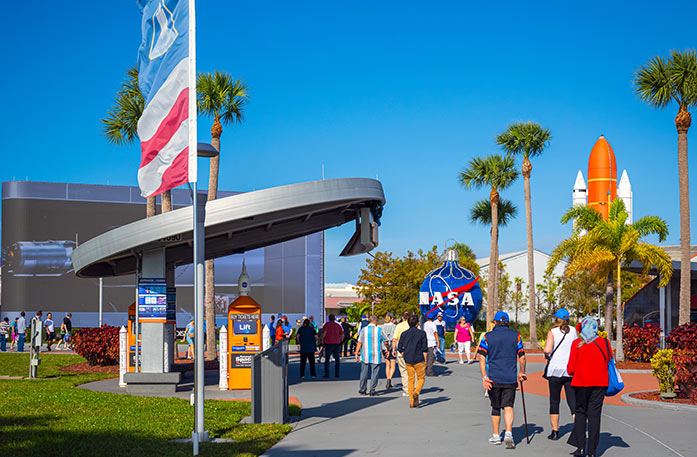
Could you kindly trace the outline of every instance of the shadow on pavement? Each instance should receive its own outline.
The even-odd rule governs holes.
[[[517,444],[523,443],[524,445],[526,442],[526,435],[525,426],[526,425],[522,424],[516,427],[513,427],[512,431],[514,440]],[[528,432],[531,445],[533,440],[536,435],[542,433],[544,429],[540,426],[534,423],[528,423]]]
[[[599,456],[604,454],[606,450],[615,447],[629,448],[631,446],[624,441],[621,437],[613,435],[608,432],[601,432],[598,446],[597,453]]]
[[[425,407],[450,400],[450,397],[445,396],[441,396],[439,397],[432,398],[426,397],[427,398],[420,397],[420,406],[418,407]]]
[[[355,396],[329,403],[325,403],[320,406],[307,408],[302,409],[302,416],[304,419],[309,417],[336,418],[348,414],[395,399],[394,397],[374,396],[359,396]]]
[[[272,456],[295,457],[343,457],[358,452],[354,449],[335,449],[313,450],[309,450],[305,449],[301,450],[290,450],[286,448],[281,448],[277,449],[273,448],[267,451],[263,456],[267,456],[272,457]]]

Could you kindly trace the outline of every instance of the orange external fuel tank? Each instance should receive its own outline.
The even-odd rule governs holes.
[[[588,184],[587,196],[588,206],[596,209],[607,221],[609,210],[609,205],[617,196],[617,169],[615,156],[613,150],[604,136],[602,134],[593,147],[590,155],[588,167]]]

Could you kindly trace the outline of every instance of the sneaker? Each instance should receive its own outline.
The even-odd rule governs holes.
[[[511,433],[506,433],[504,438],[504,442],[506,446],[506,449],[513,449],[515,448],[515,444]]]
[[[502,443],[500,435],[493,435],[488,439],[489,444],[496,445],[501,445]]]
[[[459,364],[464,364],[464,362],[465,361],[461,360],[460,359]]]
[[[409,395],[408,393],[404,392],[402,392],[402,396],[404,397],[408,397]]]
[[[489,394],[488,391],[485,390],[484,394],[484,398],[489,398]]]

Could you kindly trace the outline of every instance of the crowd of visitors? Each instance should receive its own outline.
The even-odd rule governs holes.
[[[52,347],[57,341],[56,350],[61,349],[61,343],[64,350],[71,350],[72,328],[71,313],[67,313],[62,322],[59,328],[60,334],[58,338],[56,336],[56,326],[53,320],[52,312],[47,313],[45,321],[43,318],[43,311],[37,311],[35,315],[31,320],[36,321],[42,332],[42,343],[45,344],[45,350],[48,352],[52,350]],[[29,338],[30,326],[26,319],[26,314],[23,310],[19,316],[15,317],[11,322],[9,317],[4,317],[0,323],[0,352],[7,352],[9,343],[9,350],[15,350],[18,352],[24,352],[25,348],[25,344]]]

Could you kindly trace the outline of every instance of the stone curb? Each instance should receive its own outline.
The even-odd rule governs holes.
[[[648,390],[646,391],[639,391],[627,393],[622,395],[621,400],[625,403],[636,406],[653,407],[658,407],[666,409],[679,410],[697,412],[697,406],[695,405],[672,403],[665,403],[656,401],[646,400],[631,397],[632,394],[648,392],[652,392],[655,390]]]
[[[620,374],[621,373],[627,373],[648,374],[652,374],[654,370],[642,369],[619,369]]]

